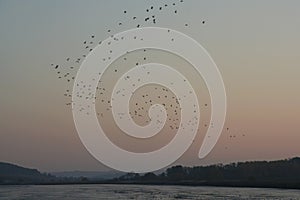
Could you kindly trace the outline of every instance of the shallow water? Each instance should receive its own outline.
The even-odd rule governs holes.
[[[62,199],[67,200],[76,199],[87,199],[91,200],[98,199],[300,199],[300,190],[272,189],[244,188],[209,187],[172,186],[156,186],[134,185],[56,185],[38,186],[33,185],[31,186],[0,186],[0,200],[13,200],[18,199],[27,200],[55,200]]]

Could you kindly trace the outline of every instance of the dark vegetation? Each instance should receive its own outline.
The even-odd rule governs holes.
[[[241,162],[224,165],[220,164],[216,165],[188,167],[176,166],[169,168],[164,172],[160,174],[148,173],[142,175],[134,173],[129,173],[114,180],[117,182],[143,184],[156,184],[189,185],[231,186],[238,187],[268,187],[291,188],[300,189],[300,158],[289,159],[276,161],[263,161]]]
[[[169,168],[164,172],[159,174],[151,173],[142,174],[132,173],[128,173],[117,178],[106,180],[94,180],[83,177],[76,178],[70,177],[58,177],[48,174],[43,174],[34,169],[29,169],[6,163],[0,163],[0,184],[99,184],[103,183],[116,184],[148,184],[173,185],[210,186],[221,186],[244,187],[262,187],[289,188],[300,189],[300,158],[296,158],[274,161],[263,161],[241,162],[224,165],[220,164],[216,165],[188,167],[176,166]]]
[[[59,178],[52,175],[48,173],[41,173],[36,169],[31,169],[18,166],[13,164],[0,162],[0,185],[14,185],[35,184],[53,184],[66,183],[64,184],[73,183],[85,183],[87,182],[87,178],[83,177],[78,178],[68,177],[61,177]]]

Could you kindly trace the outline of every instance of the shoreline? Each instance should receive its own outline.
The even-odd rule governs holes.
[[[26,186],[33,185],[37,186],[56,185],[136,185],[159,186],[177,186],[200,187],[217,187],[240,188],[253,188],[264,189],[262,188],[271,189],[287,189],[300,190],[300,182],[289,183],[285,182],[279,183],[261,182],[253,183],[240,182],[236,181],[236,182],[231,181],[225,182],[182,182],[178,183],[170,182],[134,182],[130,181],[130,182],[123,181],[123,182],[101,181],[90,181],[88,182],[69,182],[61,183],[63,182],[44,183],[40,183],[18,184],[0,184],[0,186]]]

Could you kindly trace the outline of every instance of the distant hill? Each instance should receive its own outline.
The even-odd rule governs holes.
[[[56,180],[54,176],[48,174],[44,174],[40,173],[37,169],[31,169],[12,164],[8,163],[0,162],[0,184],[24,184],[41,183],[53,181]]]
[[[0,185],[7,184],[137,184],[182,185],[205,186],[261,187],[282,188],[287,188],[300,189],[300,157],[274,161],[257,161],[233,163],[225,165],[221,164],[205,166],[186,167],[182,166],[174,166],[159,174],[151,173],[142,174],[134,173],[108,172],[86,172],[82,171],[62,172],[53,173],[54,175],[42,173],[35,169],[30,169],[7,163],[0,162]],[[122,176],[116,177],[120,174]]]
[[[169,168],[164,172],[160,174],[148,173],[142,175],[135,173],[129,173],[120,177],[114,181],[117,183],[136,184],[156,184],[195,185],[225,186],[244,187],[258,187],[289,188],[300,189],[300,160],[299,156],[294,158],[274,161],[257,161],[233,163],[225,165],[221,164],[205,166],[186,167],[182,166],[174,166]]]
[[[124,175],[125,173],[117,171],[66,171],[62,172],[51,172],[51,174],[57,177],[72,177],[76,178],[85,177],[89,179],[90,180],[106,180],[115,178]]]
[[[72,184],[91,183],[95,183],[96,181],[100,181],[112,179],[120,176],[126,174],[121,172],[115,171],[73,171],[61,172],[45,173],[41,173],[36,169],[32,169],[23,167],[13,164],[8,163],[0,162],[0,185],[7,184],[66,184]]]
[[[39,171],[36,169],[31,169],[23,167],[8,163],[0,162],[0,176],[4,176],[9,174],[14,175],[34,175],[32,176],[40,175]]]

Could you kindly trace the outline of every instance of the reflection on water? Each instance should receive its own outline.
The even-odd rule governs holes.
[[[37,186],[0,186],[0,199],[3,200],[25,199],[36,200],[65,199],[63,200],[80,199],[300,199],[300,190],[270,189],[246,188],[236,188],[214,187],[200,187],[178,186],[154,186],[132,185],[59,185]]]

